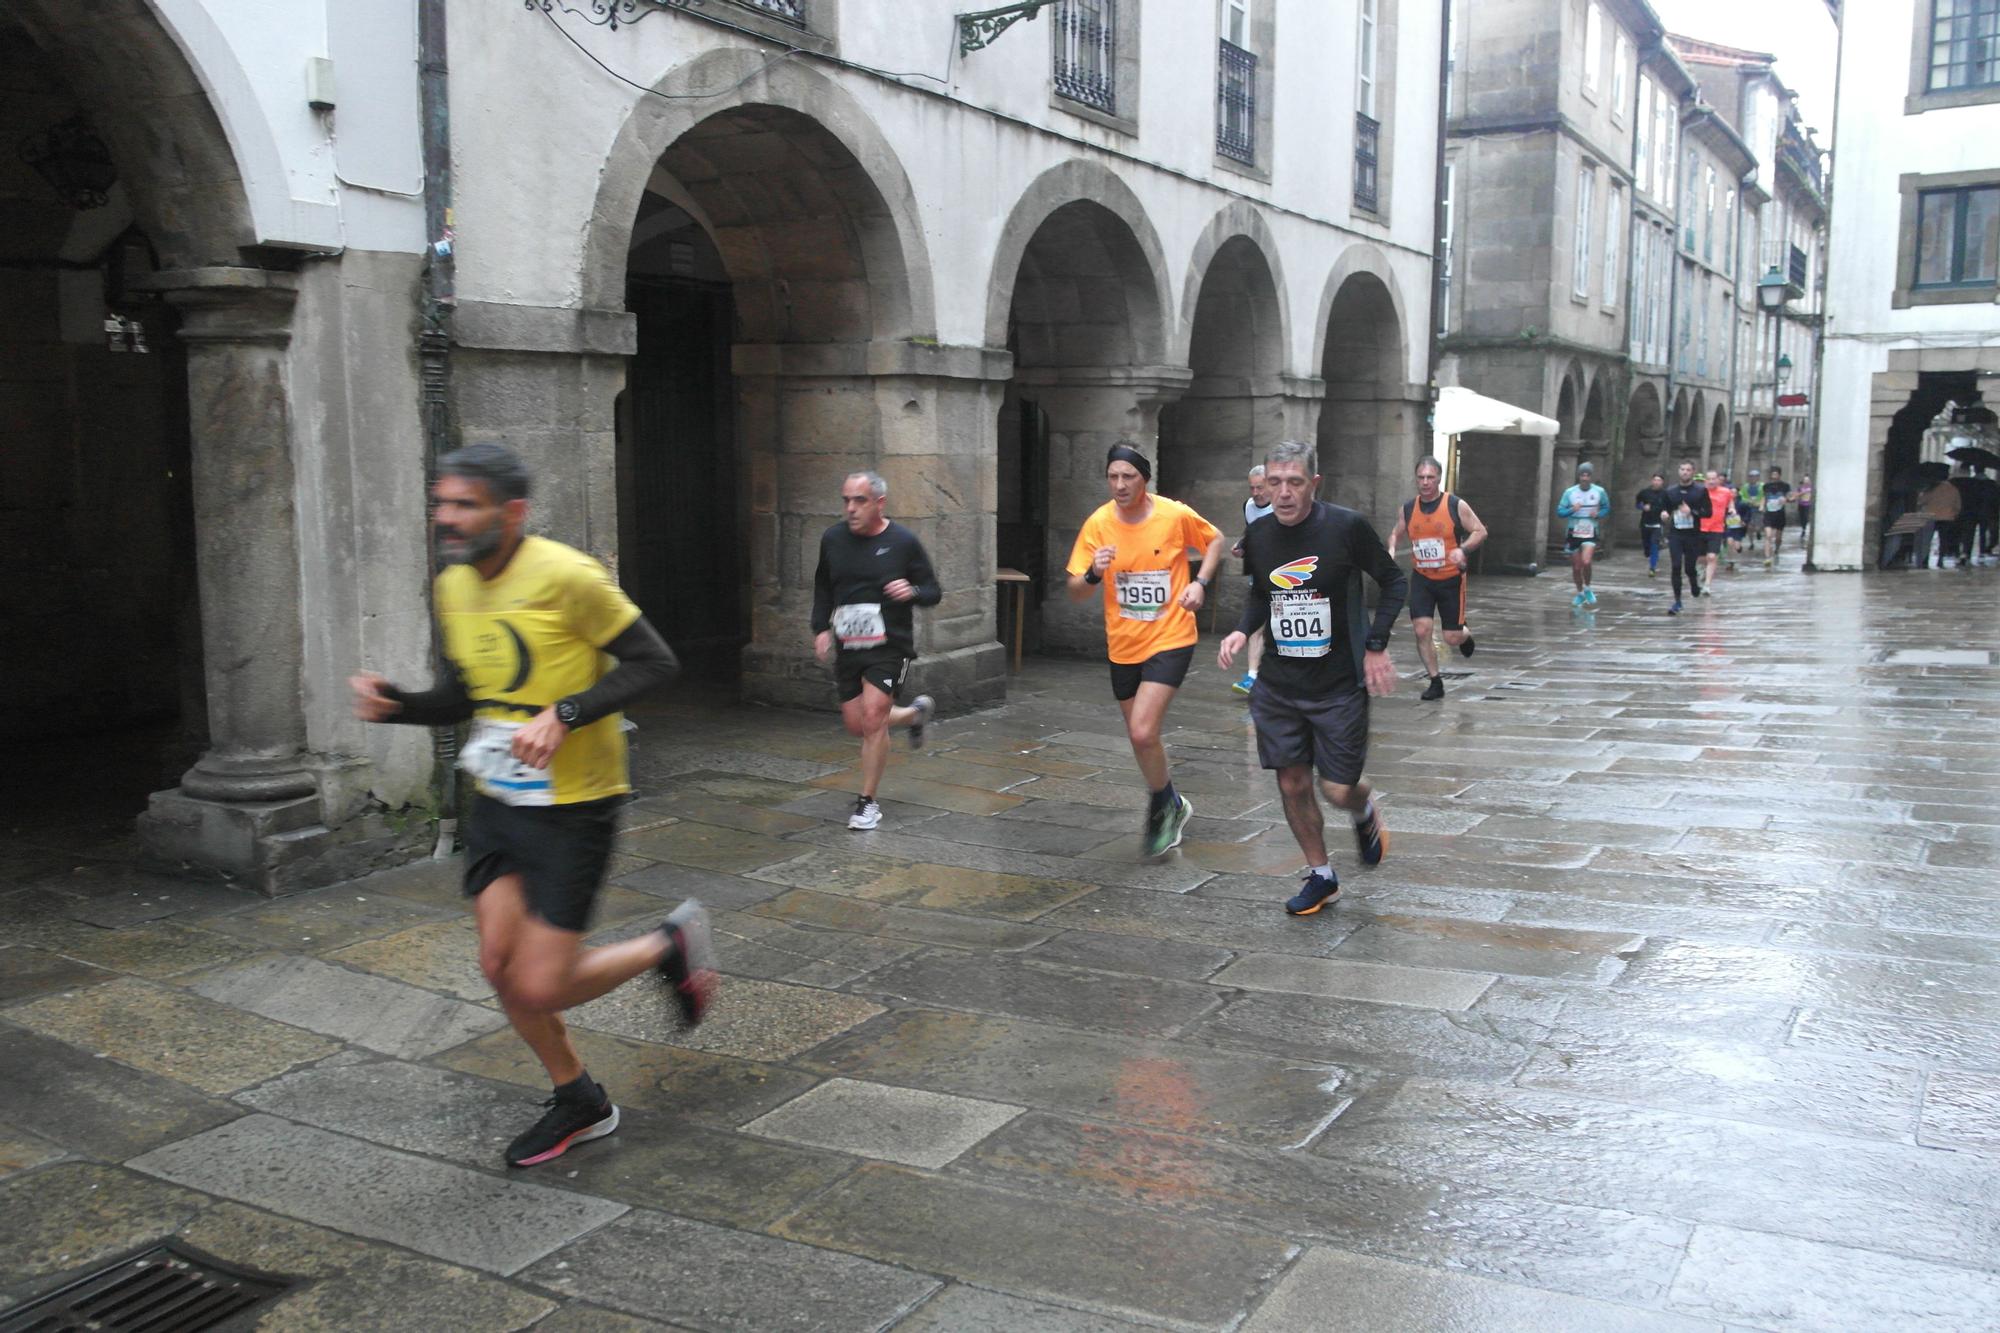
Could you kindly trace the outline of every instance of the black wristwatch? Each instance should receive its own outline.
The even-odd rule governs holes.
[[[1387,639],[1368,638],[1365,643],[1365,650],[1375,652],[1385,652],[1387,647]]]
[[[1197,574],[1193,580],[1206,590],[1212,586],[1212,579],[1208,577],[1204,577]]]
[[[581,713],[580,706],[574,697],[566,697],[554,703],[553,708],[556,719],[566,726],[574,728],[579,724]]]
[[[1092,585],[1099,585],[1102,581],[1102,576],[1094,567],[1083,575],[1085,583]]]

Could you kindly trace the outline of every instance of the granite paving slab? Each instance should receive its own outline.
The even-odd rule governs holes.
[[[1078,855],[1105,842],[1104,835],[1097,830],[1015,820],[1006,821],[946,812],[927,822],[920,830],[921,836],[946,839],[964,844],[1068,856]]]
[[[1776,1330],[1874,1329],[1947,1330],[1991,1328],[2000,1323],[2000,1275],[1743,1229],[1706,1226],[1698,1228],[1672,1294],[1675,1307],[1735,1325]]]
[[[620,838],[622,847],[648,859],[725,873],[740,874],[796,856],[796,848],[774,836],[686,822],[643,830]]]
[[[156,979],[167,979],[232,962],[252,953],[252,946],[227,936],[165,920],[111,930],[100,930],[65,943],[62,951],[68,956],[104,969]]]
[[[219,1003],[391,1055],[413,1059],[432,1054],[505,1026],[505,1017],[491,1010],[310,957],[268,957],[188,980],[188,989]]]
[[[1251,992],[1238,996],[1183,1035],[1187,1039],[1307,1059],[1327,1059],[1347,1069],[1506,1081],[1524,1065],[1539,1031],[1532,1025],[1489,1016],[1301,994]]]
[[[106,1160],[121,1160],[165,1142],[183,1138],[237,1118],[241,1110],[172,1079],[95,1056],[69,1043],[0,1025],[0,1066],[8,1075],[0,1084],[0,1120],[81,1154]]]
[[[1039,1194],[1132,1207],[1308,1240],[1449,1269],[1466,1269],[1568,1292],[1655,1303],[1664,1295],[1690,1232],[1684,1223],[1612,1209],[1575,1206],[1446,1181],[1423,1173],[1380,1171],[1298,1153],[1075,1120],[1031,1112],[987,1139],[953,1170],[1008,1181]]]
[[[86,1270],[178,1231],[213,1202],[203,1195],[114,1166],[85,1162],[59,1162],[43,1169],[0,1179],[0,1215],[8,1220],[0,1230],[0,1292],[17,1302],[64,1283],[64,1275]]]
[[[67,1154],[62,1147],[37,1135],[7,1126],[0,1121],[0,1177],[11,1175],[59,1160]]]
[[[810,788],[810,794],[787,801],[777,806],[777,810],[819,822],[844,826],[854,810],[854,793]],[[943,813],[938,807],[913,804],[884,798],[878,790],[878,806],[883,818],[881,828],[894,831],[937,818]]]
[[[938,812],[954,811],[972,815],[987,815],[1021,804],[1022,796],[1012,791],[995,791],[983,786],[962,786],[926,778],[904,776],[892,769],[878,782],[876,795],[904,805],[926,807]],[[857,769],[847,769],[813,781],[812,785],[838,793],[860,794],[862,781]],[[1009,773],[1003,770],[981,770],[969,765],[975,777],[983,773],[995,773],[1022,783],[1033,782],[1033,775]]]
[[[274,901],[225,915],[204,918],[200,923],[204,929],[221,932],[265,949],[324,952],[435,920],[461,918],[465,909],[426,906],[386,894],[359,892],[347,884]]]
[[[691,1030],[682,1027],[677,1005],[663,987],[647,976],[566,1013],[566,1021],[575,1026],[647,1041],[760,1061],[783,1060],[820,1043],[882,1012],[881,1007],[859,997],[816,988],[740,977],[725,979],[703,1024]]]
[[[1290,955],[1252,953],[1239,958],[1212,978],[1214,985],[1252,990],[1271,991],[1448,1010],[1467,1010],[1496,979],[1489,975]]]
[[[916,1167],[940,1169],[1023,1111],[1021,1107],[919,1090],[834,1078],[742,1127],[744,1133]]]
[[[1140,889],[1105,889],[1039,918],[1038,925],[1194,943],[1213,948],[1290,953],[1311,956],[1327,956],[1359,928],[1362,922],[1345,918],[1337,909],[1302,918],[1286,916],[1280,902],[1243,902],[1159,893]]]
[[[1625,969],[1625,958],[1644,942],[1635,934],[1520,926],[1417,916],[1376,915],[1340,945],[1338,959],[1522,976],[1564,978],[1606,984]]]
[[[2000,1074],[1959,1071],[1936,1071],[1927,1077],[1917,1141],[1929,1146],[2000,1154]]]
[[[664,863],[647,863],[614,876],[616,884],[656,897],[671,905],[692,897],[713,908],[742,909],[773,896],[777,891],[772,885],[747,877]]]
[[[1580,1296],[1563,1296],[1468,1274],[1444,1273],[1365,1255],[1315,1248],[1304,1254],[1242,1328],[1242,1333],[1298,1333],[1323,1327],[1329,1311],[1337,1309],[1344,1324],[1361,1329],[1476,1329],[1483,1333],[1721,1333],[1721,1324],[1655,1310],[1644,1310]]]
[[[1030,951],[1030,958],[1105,971],[1190,980],[1204,980],[1236,956],[1232,950],[1193,943],[1081,930],[1066,930]]]
[[[1071,1303],[1114,1314],[1136,1315],[1179,1328],[1219,1328],[1232,1322],[1288,1256],[1289,1246],[1281,1240],[1128,1210],[1025,1196],[969,1180],[936,1177],[893,1166],[868,1165],[778,1225],[780,1235],[952,1276],[1026,1297]]]
[[[637,800],[627,807],[625,819],[633,824],[643,817],[660,815],[748,832],[777,836],[811,826],[816,821],[807,816],[772,807],[731,801],[701,791],[688,791]]]
[[[996,950],[1029,949],[1049,939],[1054,931],[1040,924],[1029,925],[909,907],[889,906],[799,888],[751,909],[751,914],[796,924],[929,944]]]
[[[112,978],[115,973],[80,962],[56,952],[28,946],[0,947],[0,1004],[45,993],[79,988]]]
[[[1206,879],[1210,872],[1169,859],[1153,862],[1096,861],[1005,849],[972,846],[911,834],[872,832],[860,837],[832,829],[794,835],[794,841],[968,870],[983,870],[1061,880],[1074,879],[1090,883],[1183,892]]]
[[[683,1326],[720,1333],[761,1333],[780,1328],[826,1333],[873,1333],[909,1310],[939,1285],[936,1278],[845,1254],[652,1212],[636,1211],[535,1265],[522,1276],[547,1289],[630,1313],[666,1319]]]
[[[659,1109],[700,1123],[735,1126],[803,1092],[817,1081],[811,1076],[777,1066],[577,1029],[571,1033],[573,1043],[592,1077],[612,1092],[619,1104]],[[548,1093],[549,1077],[524,1043],[510,1031],[496,1033],[437,1057],[443,1066]]]
[[[256,1113],[225,1126],[155,1150],[130,1162],[140,1172],[327,1228],[384,1241],[471,1268],[508,1275],[628,1211],[624,1205],[467,1169]]]
[[[887,965],[850,988],[860,992],[930,1006],[1004,1015],[1095,1031],[1143,1036],[1171,1036],[1218,1007],[1224,997],[1214,987],[1193,983],[1075,969],[1019,955],[983,955],[934,950]]]
[[[1817,1006],[1799,1009],[1789,1039],[1792,1045],[1838,1052],[1910,1067],[1955,1066],[1992,1072],[2000,1070],[2000,1023],[1920,1018]]]
[[[1054,1306],[959,1283],[951,1283],[894,1326],[895,1333],[1018,1333],[1029,1328],[1039,1333],[1140,1333],[1156,1325],[1141,1325],[1112,1316]]]
[[[892,1012],[799,1058],[796,1064],[832,1075],[902,1085],[1167,1129],[1273,1145],[1296,1144],[1314,1135],[1343,1104],[1340,1068],[1192,1044],[1101,1035],[989,1016],[911,1009]]]
[[[876,902],[1025,921],[1092,892],[1094,885],[1083,878],[1055,878],[872,857],[821,848],[758,872],[756,878]]]
[[[495,992],[480,968],[478,930],[470,918],[427,923],[385,936],[358,942],[324,954],[331,961],[472,1003],[489,1001]]]
[[[325,1038],[199,997],[131,978],[121,978],[79,991],[43,997],[7,1010],[7,1020],[92,1053],[177,1080],[208,1093],[228,1093],[336,1052],[340,1045]]]

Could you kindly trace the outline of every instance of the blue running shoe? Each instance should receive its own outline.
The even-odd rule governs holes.
[[[1242,696],[1249,696],[1255,683],[1255,677],[1247,673],[1231,685],[1233,692]]]
[[[1680,600],[1676,599],[1669,608],[1668,614],[1672,615],[1676,615],[1680,614],[1683,608],[1683,604]]]
[[[1579,591],[1573,598],[1572,604],[1573,608],[1580,608],[1584,606],[1585,602],[1583,593]]]
[[[1337,876],[1322,876],[1315,872],[1309,872],[1305,877],[1299,892],[1285,903],[1286,913],[1296,916],[1310,915],[1319,912],[1324,906],[1337,901],[1340,892]]]
[[[1586,588],[1583,593],[1584,603],[1589,606],[1595,606],[1598,600],[1592,588]]]
[[[1353,826],[1359,857],[1365,867],[1375,867],[1384,859],[1389,843],[1389,833],[1384,825],[1378,807],[1366,824]]]

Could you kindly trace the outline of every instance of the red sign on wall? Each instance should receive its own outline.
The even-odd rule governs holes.
[[[1777,399],[1777,405],[1781,407],[1802,407],[1808,405],[1808,394],[1799,393],[1780,394]]]

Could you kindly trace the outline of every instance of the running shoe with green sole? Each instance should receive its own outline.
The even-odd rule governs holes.
[[[1181,843],[1186,825],[1194,813],[1192,803],[1182,795],[1176,807],[1168,811],[1149,812],[1145,836],[1145,854],[1149,859],[1160,857]]]

